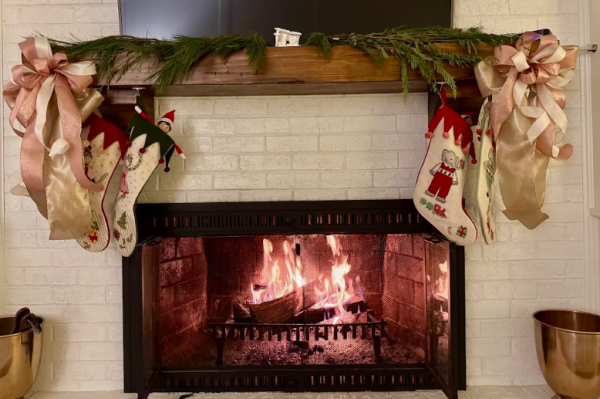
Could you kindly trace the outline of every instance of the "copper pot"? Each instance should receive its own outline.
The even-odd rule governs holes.
[[[595,314],[577,311],[557,310],[544,310],[533,313],[536,349],[539,366],[546,381],[552,390],[557,394],[555,398],[596,399],[600,396],[600,316]]]
[[[36,333],[31,329],[14,334],[12,332],[15,325],[15,317],[0,318],[0,399],[19,399],[24,397],[29,391],[33,385],[39,370],[42,349],[43,329],[41,333]]]

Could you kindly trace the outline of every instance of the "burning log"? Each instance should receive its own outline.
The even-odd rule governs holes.
[[[244,323],[251,322],[252,320],[250,310],[247,304],[244,304],[239,302],[235,302],[233,306],[234,320],[238,323]]]
[[[292,319],[301,311],[313,305],[317,302],[317,296],[315,290],[315,282],[310,282],[302,286],[297,288],[293,291],[279,298],[258,304],[247,304],[250,312],[252,322],[259,323],[284,323]]]

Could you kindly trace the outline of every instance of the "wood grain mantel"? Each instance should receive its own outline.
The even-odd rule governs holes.
[[[165,92],[158,94],[153,89],[154,80],[147,79],[161,66],[156,62],[148,62],[130,70],[118,80],[110,83],[110,90],[105,93],[106,99],[103,112],[114,114],[116,110],[110,108],[130,106],[135,97],[134,87],[142,87],[146,96],[176,97],[195,96],[236,96],[338,94],[392,93],[402,93],[399,63],[395,58],[391,58],[381,65],[377,65],[368,54],[361,50],[348,46],[334,46],[330,59],[326,58],[319,48],[301,46],[303,47],[270,47],[266,49],[266,67],[259,69],[248,67],[248,60],[244,51],[238,51],[224,59],[211,54],[201,59],[185,78],[168,87]],[[472,68],[453,67],[446,64],[447,69],[457,81],[458,89],[457,101],[464,103],[474,100],[480,104],[480,95],[475,82]],[[425,92],[429,88],[418,71],[409,70],[409,91],[414,92]],[[466,53],[457,44],[449,43],[437,45],[445,50],[459,54]],[[483,45],[478,48],[479,54],[485,56],[493,54],[493,46]],[[98,87],[106,85],[106,81],[96,80],[93,86]]]

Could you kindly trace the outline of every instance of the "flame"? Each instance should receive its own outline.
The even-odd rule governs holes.
[[[436,279],[435,284],[435,294],[436,298],[441,299],[448,300],[449,296],[448,272],[448,264],[446,260],[445,262],[438,265],[441,275]]]
[[[306,284],[306,280],[303,276],[302,264],[292,251],[290,242],[285,240],[283,244],[283,250],[284,254],[283,263],[286,265],[284,270],[279,264],[279,260],[273,260],[271,255],[274,249],[273,244],[269,239],[263,239],[263,268],[261,274],[261,284],[251,284],[252,301],[256,304],[275,299],[281,297]]]
[[[263,239],[263,268],[261,274],[261,284],[252,284],[251,289],[253,303],[257,304],[284,296],[299,287],[304,287],[307,283],[305,276],[305,268],[299,256],[297,257],[290,241],[284,240],[282,247],[283,255],[274,260],[273,255],[274,248],[271,240]],[[326,239],[332,254],[332,263],[330,273],[326,275],[320,275],[314,286],[317,301],[313,307],[314,309],[323,308],[332,310],[331,314],[336,314],[330,319],[330,323],[337,324],[347,315],[351,313],[345,309],[345,304],[356,295],[363,296],[359,276],[354,283],[348,276],[351,270],[351,266],[348,262],[348,255],[344,252],[338,236],[328,235]]]

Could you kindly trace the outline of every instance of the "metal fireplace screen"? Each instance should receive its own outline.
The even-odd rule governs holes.
[[[160,245],[160,364],[164,369],[215,368],[234,366],[418,364],[425,362],[436,366],[443,376],[449,364],[449,283],[448,278],[449,248],[446,242],[432,243],[419,234],[278,235],[242,237],[166,238]]]

